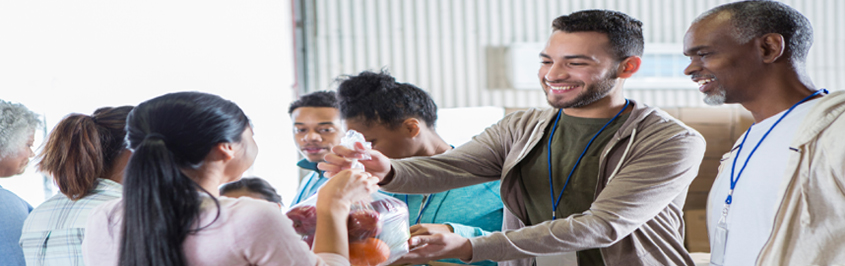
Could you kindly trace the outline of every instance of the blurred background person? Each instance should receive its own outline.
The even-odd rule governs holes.
[[[245,177],[237,181],[225,184],[219,190],[220,195],[233,198],[247,197],[255,199],[264,200],[277,204],[281,208],[283,207],[282,198],[270,184],[270,183],[263,179],[256,177]]]
[[[123,171],[131,153],[125,146],[125,124],[128,113],[132,110],[132,106],[98,108],[91,116],[82,114],[71,114],[61,120],[51,132],[39,156],[38,169],[52,176],[61,193],[57,194],[34,209],[27,218],[24,224],[20,244],[24,252],[27,265],[83,265],[83,260],[81,247],[88,216],[93,209],[101,204],[111,200],[121,198]]]
[[[346,77],[339,85],[338,94],[340,112],[348,129],[361,132],[367,141],[372,143],[374,149],[393,159],[406,158],[416,156],[431,156],[444,153],[453,148],[434,131],[437,118],[437,106],[425,91],[411,84],[398,82],[385,71],[379,73],[364,71],[358,75]],[[494,181],[436,193],[418,195],[385,193],[404,201],[408,206],[412,235],[424,235],[445,232],[453,232],[468,238],[488,234],[492,231],[501,231],[503,206],[500,195],[500,181]],[[482,261],[473,265],[497,265],[491,261]],[[442,262],[464,264],[458,259],[447,259]]]
[[[41,121],[38,115],[21,104],[16,104],[0,100],[0,178],[10,177],[23,173],[30,159],[35,155],[32,149],[35,129],[41,125]],[[0,187],[0,261],[4,265],[25,265],[24,256],[18,242],[21,236],[21,229],[27,216],[33,210],[30,205],[12,192]]]
[[[323,175],[323,171],[317,169],[317,164],[323,161],[323,157],[330,152],[332,147],[339,144],[344,134],[344,130],[337,105],[337,100],[334,91],[320,91],[304,95],[290,105],[288,112],[293,122],[295,143],[297,148],[305,158],[296,163],[300,168],[310,171],[301,181],[296,195],[293,200],[292,206],[314,195],[317,191],[328,179]]]
[[[362,199],[377,190],[376,179],[358,170],[340,172],[324,185],[317,201],[317,222],[313,253],[294,230],[291,220],[281,213],[275,204],[248,198],[219,197],[218,187],[222,184],[235,181],[253,164],[258,151],[249,119],[237,105],[216,95],[194,92],[182,92],[163,95],[140,104],[129,115],[127,121],[127,141],[133,153],[125,169],[123,198],[105,203],[93,211],[87,224],[83,250],[86,265],[158,265],[349,265],[346,221],[352,202]]]

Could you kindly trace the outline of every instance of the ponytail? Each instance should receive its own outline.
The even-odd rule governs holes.
[[[120,265],[187,265],[182,249],[182,243],[190,231],[190,227],[199,216],[200,199],[197,191],[198,185],[182,173],[177,165],[172,152],[167,149],[164,140],[157,138],[146,138],[134,152],[127,167],[124,179],[125,188],[124,193],[125,215],[123,233],[124,237],[121,247]]]
[[[46,172],[52,175],[60,191],[73,201],[84,197],[96,188],[98,178],[106,178],[113,171],[115,160],[126,147],[124,143],[125,132],[124,128],[127,115],[132,108],[130,105],[116,108],[107,107],[98,109],[93,116],[89,116],[81,114],[71,114],[58,123],[51,132],[39,157],[40,161],[37,166],[40,171]]]
[[[220,143],[240,141],[241,134],[249,126],[249,121],[238,106],[215,95],[195,92],[183,92],[164,95],[142,103],[129,114],[126,128],[128,145],[134,152],[128,163],[124,176],[123,213],[123,224],[119,264],[124,266],[147,265],[187,265],[182,245],[188,235],[205,228],[197,225],[200,216],[202,200],[199,193],[204,192],[211,195],[196,182],[183,173],[181,169],[197,169],[203,162],[213,147]],[[212,197],[218,209],[217,216],[211,223],[215,222],[220,215],[218,202]]]

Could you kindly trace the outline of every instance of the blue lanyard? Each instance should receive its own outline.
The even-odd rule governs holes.
[[[550,188],[550,193],[553,206],[552,215],[552,220],[556,220],[556,210],[562,197],[564,191],[568,185],[568,183],[575,170],[586,152],[592,143],[601,132],[627,109],[629,101],[626,97],[625,102],[625,106],[609,121],[596,133],[588,143],[586,147],[579,157],[575,164],[568,175],[564,185],[556,201],[555,202],[552,172],[552,140],[557,127],[557,125],[562,113],[562,109],[560,109],[556,117],[549,139],[547,147],[548,151],[548,168]]]
[[[747,157],[742,167],[735,177],[734,176],[736,163],[749,133],[755,123],[750,126],[746,132],[741,143],[739,145],[737,153],[733,161],[731,171],[730,190],[726,199],[725,203],[729,205],[732,203],[732,195],[738,181],[751,158],[760,145],[774,128],[777,125],[795,108],[799,105],[816,96],[823,92],[828,95],[827,89],[821,89],[806,97],[792,106],[771,126],[754,147]]]
[[[420,210],[418,214],[418,216],[414,224],[414,225],[419,224],[423,213],[429,205],[430,201],[431,203],[431,198],[432,198],[434,194],[429,194],[426,198],[425,196],[425,201],[422,208]],[[408,195],[406,193],[405,198],[405,202],[407,206],[409,201],[408,199]]]

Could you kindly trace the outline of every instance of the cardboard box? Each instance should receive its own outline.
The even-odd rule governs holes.
[[[705,158],[699,167],[699,171],[697,177],[693,181],[690,186],[689,191],[702,191],[706,192],[710,190],[718,174],[718,169],[720,160],[718,159]]]
[[[735,119],[734,108],[726,107],[697,107],[695,108],[692,107],[688,108],[679,108],[680,119],[685,123],[710,124],[721,124],[730,125]]]
[[[705,139],[706,143],[705,158],[720,159],[722,155],[731,149],[734,142],[732,135],[733,124],[729,123],[714,124],[692,123],[687,123],[687,125],[698,131]]]
[[[710,191],[689,191],[683,209],[685,211],[687,210],[706,209],[707,205],[707,199]]]
[[[684,218],[686,226],[686,236],[685,240],[687,248],[690,252],[703,252],[708,253],[710,252],[708,235],[706,225],[706,210],[700,209],[702,210],[691,210],[685,211]]]

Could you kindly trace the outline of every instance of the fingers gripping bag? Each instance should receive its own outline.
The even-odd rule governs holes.
[[[407,205],[400,200],[380,193],[372,193],[369,202],[358,202],[351,206],[347,223],[349,243],[350,263],[356,266],[377,266],[387,265],[395,261],[410,250],[407,243],[410,236]],[[313,244],[316,227],[316,207],[317,195],[313,195],[300,203],[291,207],[286,214],[293,222],[294,229],[311,248]],[[342,140],[340,145],[353,149],[356,142],[360,142],[369,145],[360,133],[350,130]],[[353,164],[353,168],[363,169],[363,165],[356,160]]]

